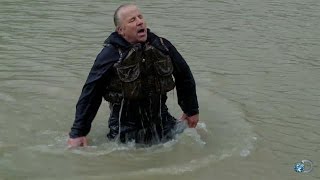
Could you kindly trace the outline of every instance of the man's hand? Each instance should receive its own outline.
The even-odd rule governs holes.
[[[68,146],[68,148],[79,147],[84,146],[88,146],[88,142],[86,137],[84,136],[80,137],[74,138],[69,138],[67,142]]]
[[[199,120],[199,114],[198,114],[188,117],[184,112],[182,116],[181,115],[181,120],[186,120],[188,123],[189,128],[194,128],[196,127]]]

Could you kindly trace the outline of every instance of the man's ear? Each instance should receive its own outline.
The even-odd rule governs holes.
[[[121,35],[123,35],[123,30],[121,26],[117,26],[116,29],[117,33]]]

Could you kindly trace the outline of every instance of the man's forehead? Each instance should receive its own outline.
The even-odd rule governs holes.
[[[136,5],[130,5],[126,6],[120,9],[119,12],[120,17],[125,17],[129,16],[134,12],[136,12],[141,13],[139,9]]]

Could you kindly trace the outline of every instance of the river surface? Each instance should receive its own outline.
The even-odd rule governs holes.
[[[133,144],[123,145],[106,141],[108,109],[107,103],[103,102],[95,119],[89,137],[90,147],[71,150],[66,149],[67,135],[74,120],[75,106],[86,78],[96,56],[102,48],[103,41],[114,29],[112,16],[115,9],[126,1],[78,0],[32,0],[0,0],[0,179],[34,179],[45,180],[62,179],[71,180],[86,179],[101,180],[127,179],[224,180],[268,180],[272,179],[283,180],[320,179],[320,131],[320,0],[202,0],[194,1],[188,0],[136,1],[141,8],[150,29],[157,34],[170,40],[188,62],[197,83],[197,90],[200,106],[200,121],[196,129],[188,129],[174,140],[167,143],[147,148],[138,148]],[[312,160],[314,164],[313,171],[301,174],[294,172],[293,167],[295,163],[304,159]],[[177,118],[181,115],[175,92],[169,92],[168,107]]]

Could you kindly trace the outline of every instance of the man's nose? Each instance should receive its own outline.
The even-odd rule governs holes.
[[[144,23],[144,20],[141,18],[137,18],[137,25],[140,25]]]

